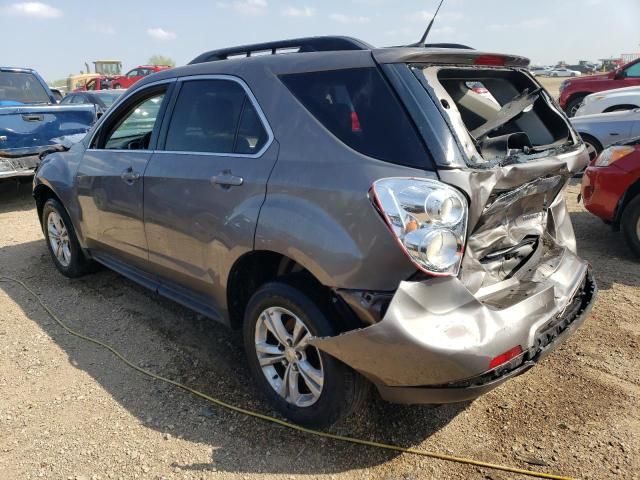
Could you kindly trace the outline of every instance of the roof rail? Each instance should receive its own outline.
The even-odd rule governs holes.
[[[194,64],[213,61],[225,60],[231,57],[249,57],[253,54],[271,54],[284,53],[277,50],[292,50],[296,52],[309,52],[332,51],[355,50],[369,50],[375,47],[365,42],[351,37],[341,36],[320,36],[276,41],[213,50],[202,54],[192,60],[189,64]]]

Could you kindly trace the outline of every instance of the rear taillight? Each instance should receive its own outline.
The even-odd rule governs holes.
[[[361,132],[361,127],[359,119],[357,112],[353,111],[351,113],[351,128],[352,132]]]
[[[467,223],[467,199],[454,188],[435,180],[419,178],[384,178],[373,183],[371,190],[374,202],[403,250],[420,270],[433,275],[457,275],[459,270],[464,248]]]
[[[480,55],[474,59],[474,65],[498,66],[504,66],[506,61],[503,56],[495,55]]]

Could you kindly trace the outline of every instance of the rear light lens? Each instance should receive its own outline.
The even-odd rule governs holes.
[[[433,275],[457,275],[459,270],[464,248],[467,224],[467,199],[454,188],[435,180],[419,178],[385,178],[375,181],[372,187],[373,200],[403,250],[420,270]]]
[[[519,345],[499,355],[492,359],[489,365],[489,370],[493,369],[508,362],[522,353],[523,349]]]
[[[351,115],[351,128],[352,132],[361,132],[361,127],[359,119],[357,112],[353,111],[352,111],[350,117]]]
[[[599,167],[605,167],[611,165],[611,164],[635,151],[635,148],[631,146],[614,146],[606,149],[596,158],[594,166]]]
[[[497,55],[480,55],[474,59],[474,65],[498,66],[505,66],[505,58],[501,56]]]

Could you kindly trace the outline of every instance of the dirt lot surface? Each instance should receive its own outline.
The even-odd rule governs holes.
[[[544,86],[544,87],[549,93],[552,96],[557,100],[559,96],[559,90],[560,84],[564,81],[568,78],[554,77],[555,78],[549,77],[545,77],[539,76],[535,78]]]
[[[0,283],[0,479],[210,479],[271,478],[382,479],[501,479],[525,477],[408,455],[399,455],[307,436],[213,407],[175,388],[152,381],[127,368],[109,352],[64,333],[24,291],[12,284]],[[335,432],[432,451],[472,457],[491,462],[590,479],[640,478],[640,265],[631,258],[622,238],[574,202],[579,188],[575,183],[567,192],[581,254],[591,262],[601,291],[592,315],[568,342],[535,368],[472,403],[437,408],[396,406],[372,397],[367,409],[334,428]],[[237,335],[104,269],[80,280],[67,280],[53,268],[39,229],[28,186],[0,185],[0,275],[10,275],[30,283],[40,297],[75,329],[108,342],[138,364],[242,407],[269,412],[252,386]]]

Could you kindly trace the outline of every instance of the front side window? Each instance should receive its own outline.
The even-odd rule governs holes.
[[[632,65],[625,70],[625,77],[630,78],[640,78],[640,62],[638,62],[633,65]]]
[[[131,78],[135,77],[139,75],[138,70],[139,69],[135,69],[131,71],[127,74],[127,77]]]
[[[165,151],[175,151],[232,154],[252,154],[260,151],[268,139],[266,131],[256,111],[242,86],[234,81],[219,79],[187,81],[183,83],[170,121],[165,144]]]
[[[150,138],[157,120],[164,97],[164,92],[159,92],[141,100],[128,108],[125,114],[117,117],[121,120],[116,121],[114,125],[106,126],[107,130],[104,143],[104,149],[129,149],[134,150],[147,149],[149,146]]]
[[[422,168],[428,165],[428,155],[413,125],[392,91],[376,68],[356,68],[350,69],[282,75],[281,79],[288,88],[314,117],[335,136],[350,147],[365,155],[389,162]]]

